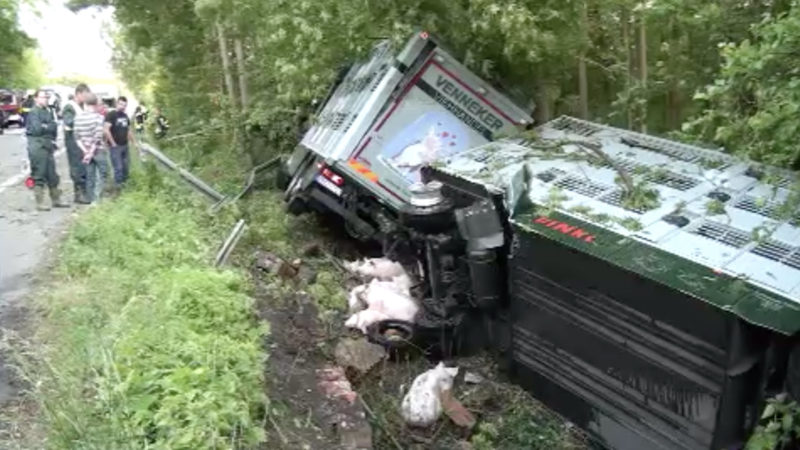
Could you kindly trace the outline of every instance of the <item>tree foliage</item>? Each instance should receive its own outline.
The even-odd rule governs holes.
[[[800,147],[797,143],[800,132],[800,68],[796,61],[800,55],[800,3],[794,3],[788,11],[777,16],[769,15],[752,27],[752,38],[736,43],[726,43],[722,48],[724,60],[719,76],[711,85],[697,94],[695,98],[707,106],[698,117],[686,125],[685,129],[700,138],[717,143],[735,152],[744,154],[757,160],[781,166],[800,165]]]
[[[289,148],[310,100],[323,94],[339,66],[365,53],[377,38],[389,38],[399,43],[415,30],[424,29],[439,37],[455,55],[483,77],[505,90],[523,107],[537,106],[535,117],[541,122],[560,114],[582,115],[615,125],[661,133],[677,130],[686,119],[694,116],[690,133],[728,146],[747,147],[745,153],[783,165],[790,159],[784,147],[795,129],[789,118],[798,104],[791,71],[800,33],[797,29],[798,5],[788,0],[717,0],[709,3],[686,0],[505,0],[462,0],[447,2],[440,0],[267,0],[73,0],[73,7],[114,6],[121,32],[117,37],[115,64],[129,86],[167,109],[175,124],[189,129],[223,124],[225,142],[247,135],[262,138],[248,141],[251,159],[264,159],[267,153]],[[720,119],[733,112],[734,122],[720,127]]]
[[[0,88],[19,88],[28,87],[32,83],[40,81],[37,77],[43,76],[43,70],[38,70],[42,67],[35,51],[35,41],[20,28],[18,17],[20,2],[16,0],[0,0],[0,29],[2,33],[0,40]]]

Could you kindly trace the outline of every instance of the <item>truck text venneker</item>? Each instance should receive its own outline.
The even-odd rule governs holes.
[[[496,131],[502,128],[503,122],[499,119],[477,100],[473,98],[464,91],[460,89],[448,79],[440,75],[437,77],[437,87],[454,100],[456,105],[461,105],[470,113],[491,129]]]

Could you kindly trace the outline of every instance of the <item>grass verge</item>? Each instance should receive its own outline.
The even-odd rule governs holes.
[[[88,211],[75,223],[62,246],[53,272],[35,300],[39,314],[35,343],[24,357],[22,370],[31,381],[31,394],[38,401],[48,448],[115,449],[140,448],[165,449],[202,449],[251,448],[265,439],[262,422],[266,399],[263,387],[263,369],[266,356],[262,345],[267,328],[256,320],[246,278],[240,272],[209,267],[214,251],[232,222],[226,222],[227,215],[214,219],[205,214],[206,203],[151,168],[136,172],[127,192],[118,199]]]

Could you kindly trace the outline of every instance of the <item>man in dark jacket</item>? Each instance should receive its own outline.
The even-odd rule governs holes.
[[[30,111],[26,125],[27,144],[31,170],[31,175],[35,183],[34,190],[37,211],[47,211],[51,208],[44,204],[45,185],[48,189],[53,207],[69,207],[60,200],[59,180],[54,159],[54,152],[56,148],[57,124],[48,105],[48,97],[46,91],[39,89],[35,95],[35,107]]]
[[[76,87],[74,99],[72,99],[63,107],[62,114],[64,129],[64,138],[70,171],[70,176],[73,182],[74,202],[81,204],[88,204],[88,198],[86,194],[86,166],[82,163],[83,153],[76,143],[74,132],[74,119],[83,109],[84,97],[90,90],[86,84],[81,83]]]

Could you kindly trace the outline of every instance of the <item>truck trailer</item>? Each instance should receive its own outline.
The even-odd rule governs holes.
[[[502,137],[531,124],[530,117],[452,58],[423,32],[395,54],[388,43],[378,45],[369,60],[344,71],[321,108],[319,118],[286,164],[288,206],[294,212],[316,209],[341,215],[351,236],[382,242],[386,256],[416,267],[425,284],[418,293],[421,309],[412,326],[417,343],[444,357],[489,349],[509,365],[510,375],[542,402],[585,430],[593,443],[611,449],[740,449],[756,425],[767,398],[782,392],[797,398],[800,387],[800,212],[797,208],[797,175],[718,152],[564,116],[512,138]]]

